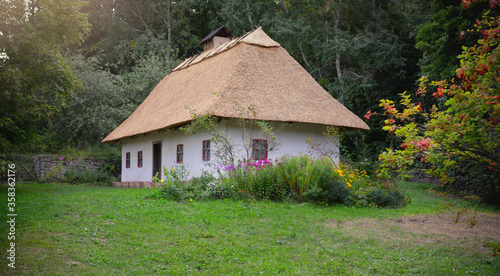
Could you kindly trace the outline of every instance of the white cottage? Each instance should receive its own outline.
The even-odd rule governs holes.
[[[169,73],[153,90],[139,107],[119,126],[104,139],[104,143],[120,143],[122,147],[122,184],[131,183],[149,183],[157,172],[161,173],[164,166],[170,167],[183,163],[192,175],[199,175],[202,169],[210,170],[209,164],[214,164],[213,144],[209,133],[187,135],[177,128],[193,121],[189,109],[199,114],[207,113],[218,118],[218,127],[226,132],[228,137],[234,144],[238,155],[244,158],[242,132],[237,123],[237,118],[245,116],[235,108],[235,103],[242,108],[252,107],[256,112],[249,118],[270,122],[278,142],[278,147],[268,152],[268,142],[261,133],[256,133],[251,139],[250,151],[255,159],[267,158],[272,159],[288,154],[295,155],[309,152],[308,138],[322,140],[327,126],[334,126],[341,130],[370,129],[363,121],[337,101],[327,92],[282,47],[259,28],[234,39],[224,26],[213,32],[202,41],[205,45],[204,52],[185,60]]]

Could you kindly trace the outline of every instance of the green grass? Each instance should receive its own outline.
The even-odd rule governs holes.
[[[7,240],[6,207],[7,203],[6,184],[0,186],[3,217],[1,224],[2,257],[0,274],[65,275],[197,275],[385,275],[496,275],[500,269],[499,257],[492,257],[490,250],[481,246],[487,242],[499,242],[499,238],[473,236],[450,239],[444,234],[413,232],[393,222],[411,215],[430,215],[443,212],[443,205],[464,204],[457,200],[447,200],[427,193],[428,185],[403,183],[404,190],[412,196],[412,203],[404,208],[396,209],[357,208],[341,206],[322,206],[307,204],[225,200],[178,203],[170,201],[145,200],[143,196],[151,194],[152,190],[42,184],[18,184],[16,188],[17,221],[16,230],[16,269],[7,268],[6,251]]]

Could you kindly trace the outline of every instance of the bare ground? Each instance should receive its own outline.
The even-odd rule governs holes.
[[[500,243],[500,214],[478,212],[474,214],[474,212],[465,213],[460,216],[458,223],[454,223],[457,218],[457,213],[449,212],[435,215],[417,215],[393,219],[385,219],[381,220],[373,219],[362,219],[351,221],[342,221],[332,220],[327,222],[325,226],[340,230],[353,237],[361,239],[375,239],[388,245],[396,245],[400,244],[411,245],[420,245],[424,246],[428,244],[439,243],[444,243],[466,249],[467,254],[482,253],[492,253],[492,248],[484,246],[488,242]],[[475,226],[471,227],[470,221],[476,221]]]

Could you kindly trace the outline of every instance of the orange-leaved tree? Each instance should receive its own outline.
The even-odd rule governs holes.
[[[394,172],[403,177],[409,177],[409,171],[417,165],[429,174],[440,178],[443,185],[449,185],[458,180],[476,185],[475,190],[486,198],[499,200],[500,190],[499,184],[500,169],[500,51],[498,47],[500,42],[500,16],[493,16],[487,12],[482,19],[477,21],[473,29],[462,32],[462,35],[477,33],[481,35],[476,45],[469,47],[463,47],[463,53],[459,56],[460,66],[456,71],[457,78],[452,80],[430,81],[425,77],[421,77],[419,87],[414,96],[404,92],[399,103],[384,99],[379,102],[383,110],[383,114],[388,117],[383,128],[401,139],[402,143],[398,149],[389,148],[378,157],[383,162],[379,170],[380,176],[390,177]],[[432,106],[425,107],[420,103],[429,98],[435,99]],[[496,7],[496,1],[490,1],[491,7]],[[464,0],[464,6],[471,3]],[[364,116],[370,117],[371,113]]]

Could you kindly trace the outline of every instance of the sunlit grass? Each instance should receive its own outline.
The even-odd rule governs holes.
[[[143,196],[151,194],[152,190],[53,185],[47,184],[17,184],[16,198],[18,218],[16,238],[16,269],[9,269],[3,257],[0,273],[50,275],[60,274],[127,275],[150,275],[155,274],[178,275],[253,275],[257,274],[272,275],[325,275],[406,274],[439,275],[458,274],[495,275],[500,269],[499,260],[483,249],[471,251],[470,247],[462,247],[458,241],[432,243],[439,235],[412,233],[389,221],[412,215],[441,213],[444,205],[462,204],[458,200],[446,201],[427,192],[429,185],[402,183],[403,188],[413,199],[409,206],[399,209],[358,208],[342,206],[323,206],[308,204],[223,200],[180,203],[160,200],[145,200]],[[6,203],[6,185],[2,185],[2,199]],[[6,244],[7,234],[1,236],[2,247]],[[7,225],[2,221],[2,233],[6,233]],[[480,239],[480,244],[489,239]]]

